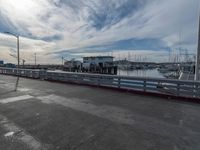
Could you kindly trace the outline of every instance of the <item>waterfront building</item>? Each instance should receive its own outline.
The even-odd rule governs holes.
[[[65,61],[64,64],[64,70],[67,71],[77,72],[81,71],[82,63],[79,61],[77,61],[73,59],[69,61]]]
[[[117,74],[117,66],[115,66],[113,61],[114,57],[110,56],[92,56],[90,57],[83,57],[83,61],[82,70],[84,72],[99,73],[106,74]]]
[[[4,63],[4,61],[2,60],[0,60],[0,65],[3,65]]]
[[[88,68],[92,65],[98,67],[104,67],[109,65],[107,64],[112,64],[113,62],[113,58],[115,57],[109,56],[92,56],[90,57],[83,57],[83,66],[84,68]]]

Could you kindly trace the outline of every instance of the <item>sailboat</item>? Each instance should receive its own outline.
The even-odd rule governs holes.
[[[200,14],[199,17],[199,23],[198,38],[198,43],[196,57],[196,63],[195,65],[187,64],[186,64],[181,67],[179,79],[182,80],[189,80],[200,81]]]

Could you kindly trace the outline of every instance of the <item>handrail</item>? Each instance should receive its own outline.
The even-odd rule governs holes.
[[[126,89],[137,90],[145,92],[159,93],[164,94],[176,96],[182,96],[192,98],[199,98],[200,100],[200,82],[198,81],[188,81],[173,79],[156,78],[144,77],[134,77],[115,75],[96,74],[84,73],[67,72],[61,71],[42,70],[26,69],[20,69],[19,71],[19,75],[23,77],[35,78],[38,79],[51,80],[63,82],[72,82],[82,84],[87,84],[101,86],[113,87],[121,89]],[[0,68],[0,74],[15,75],[17,75],[17,69],[15,68]]]

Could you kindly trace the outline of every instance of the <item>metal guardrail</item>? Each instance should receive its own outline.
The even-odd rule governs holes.
[[[169,79],[152,78],[136,77],[121,76],[113,75],[94,74],[84,73],[80,73],[57,71],[34,70],[30,69],[20,69],[18,74],[17,69],[9,68],[0,68],[0,74],[13,75],[15,76],[18,75],[22,77],[27,77],[31,78],[49,80],[63,82],[70,82],[75,83],[92,85],[99,86],[103,86],[121,89],[134,90],[136,91],[147,92],[163,94],[175,96],[179,96],[189,98],[199,98],[200,100],[200,82],[192,81],[175,80]]]

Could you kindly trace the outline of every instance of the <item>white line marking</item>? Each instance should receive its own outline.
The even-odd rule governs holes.
[[[0,99],[0,103],[6,104],[7,103],[19,101],[25,100],[33,98],[33,96],[27,95],[21,95],[23,96],[13,97],[2,99]]]

